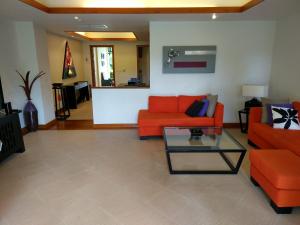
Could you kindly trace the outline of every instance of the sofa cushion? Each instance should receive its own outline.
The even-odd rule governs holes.
[[[191,117],[198,117],[201,109],[203,105],[204,104],[200,101],[199,100],[195,100],[188,108],[185,113],[187,115]]]
[[[209,102],[208,108],[207,111],[207,116],[209,117],[213,117],[215,112],[216,105],[218,100],[218,95],[208,95],[207,98]]]
[[[183,113],[152,113],[146,110],[140,110],[139,114],[138,121],[139,126],[150,126],[148,127],[157,126],[163,127],[168,126],[214,126],[214,118],[202,117],[190,117],[186,115]]]
[[[275,187],[279,189],[285,189],[289,190],[293,189],[296,190],[300,190],[300,158],[293,153],[288,150],[266,150],[260,149],[262,150],[251,150],[250,155],[251,166],[254,166],[257,170],[261,172],[266,179]]]
[[[181,95],[179,96],[178,97],[178,112],[182,113],[186,112],[187,108],[196,100],[201,100],[206,98],[206,96],[187,96]]]
[[[289,103],[289,99],[273,99],[262,97],[264,98],[261,98],[263,108],[262,106],[262,114],[261,121],[262,123],[266,123],[268,122],[268,118],[267,105],[270,104],[287,104]]]
[[[298,130],[293,130],[275,129],[271,127],[267,124],[258,123],[254,123],[253,125],[252,123],[252,131],[259,137],[270,144],[273,147],[279,149],[279,148],[288,149],[290,150],[299,156],[300,156],[300,131]]]
[[[206,115],[208,108],[209,104],[209,100],[207,99],[203,99],[202,101],[203,105],[198,115],[198,116],[203,117]]]
[[[290,130],[300,130],[299,122],[298,117],[298,111],[294,109],[290,108],[276,107],[272,106],[273,126],[273,128],[283,129]]]
[[[272,126],[273,126],[273,119],[272,110],[272,106],[277,107],[292,108],[293,108],[293,105],[289,103],[290,104],[268,104],[266,105],[267,115],[267,120],[269,125]]]
[[[171,96],[149,96],[149,104],[148,108],[150,112],[157,113],[174,113],[178,112],[178,101],[177,97]]]

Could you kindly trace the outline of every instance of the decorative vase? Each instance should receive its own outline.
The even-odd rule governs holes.
[[[32,102],[33,101],[29,100],[28,101],[25,106],[23,111],[24,119],[27,130],[31,132],[36,131],[37,131],[38,127],[38,111],[35,106]]]

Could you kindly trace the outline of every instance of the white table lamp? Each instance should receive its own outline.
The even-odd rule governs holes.
[[[245,97],[252,97],[256,98],[267,97],[268,95],[268,86],[260,85],[243,85],[242,90],[242,95]]]
[[[252,97],[252,99],[248,101],[245,102],[245,108],[247,109],[251,107],[257,107],[262,105],[262,103],[256,98],[267,97],[268,95],[268,86],[262,85],[243,85],[242,88],[242,96],[247,97]]]

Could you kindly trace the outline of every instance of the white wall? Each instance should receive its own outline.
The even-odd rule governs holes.
[[[16,70],[23,74],[30,70],[32,75],[30,77],[32,81],[33,76],[41,70],[43,70],[48,74],[45,76],[49,76],[48,67],[47,54],[43,55],[46,51],[44,30],[35,28],[32,22],[1,22],[0,25],[1,32],[0,39],[0,68],[5,101],[8,102],[12,102],[13,109],[14,108],[23,110],[26,101],[25,92],[18,86],[22,84],[21,78],[16,74]],[[45,124],[49,122],[54,118],[53,101],[49,100],[52,96],[51,89],[46,88],[49,83],[49,77],[43,77],[34,84],[31,96],[32,100],[39,112],[39,124]],[[21,126],[24,127],[24,121],[21,113],[20,116]]]
[[[112,101],[107,102],[105,99],[109,99],[112,93],[98,89],[93,89],[93,101],[94,107],[98,107],[94,111],[94,117],[95,123],[136,123],[138,108],[147,105],[148,99],[148,95],[195,95],[211,93],[215,94],[219,94],[220,101],[224,103],[225,107],[225,122],[238,122],[237,113],[238,109],[242,108],[244,100],[241,96],[241,86],[244,84],[268,84],[270,79],[273,43],[275,28],[275,22],[242,22],[150,22],[150,66],[151,86],[150,90],[146,89],[138,90],[127,90],[125,97],[123,92],[112,90],[116,93]],[[217,45],[217,53],[216,70],[215,74],[162,74],[162,47],[166,45]],[[117,119],[114,115],[109,116],[109,113],[120,112],[119,106],[128,96],[134,104],[129,105],[131,110]]]
[[[48,54],[50,67],[51,79],[52,83],[58,83],[71,84],[78,81],[86,80],[84,74],[84,67],[83,63],[84,63],[83,57],[82,42],[54,34],[50,33],[47,33]],[[76,77],[62,80],[63,66],[64,62],[65,46],[67,41],[68,41],[76,71],[77,75]]]
[[[18,55],[18,51],[16,43],[17,42],[16,37],[15,27],[15,23],[11,22],[5,22],[1,21],[0,24],[1,35],[0,36],[0,74],[2,81],[4,96],[6,102],[11,102],[14,109],[23,109],[26,99],[25,95],[22,89],[17,86],[21,84],[18,76],[15,71],[18,67],[17,57]],[[21,126],[24,127],[24,122],[22,113],[20,116]]]
[[[300,79],[300,26],[300,14],[297,15],[293,15],[278,22],[275,42],[274,49],[273,61],[271,83],[271,93],[272,97],[287,97],[292,100],[296,100],[300,101],[300,93],[299,89]]]
[[[150,22],[150,57],[151,91],[154,94],[167,95],[176,95],[187,94],[192,95],[212,93],[219,95],[219,99],[225,106],[224,122],[237,122],[237,111],[242,107],[244,100],[241,96],[241,86],[244,84],[269,84],[272,58],[272,51],[275,28],[275,22],[250,22],[245,21],[237,22]],[[217,49],[216,70],[215,74],[162,74],[162,47],[167,45],[216,45]]]
[[[125,43],[121,43],[114,46],[115,60],[115,73],[116,85],[118,85],[122,83],[127,83],[129,79],[133,77],[137,78],[137,51],[136,44],[129,43],[123,42]]]
[[[39,113],[39,120],[40,124],[45,124],[55,119],[55,113],[53,93],[51,82],[51,74],[50,70],[48,54],[47,37],[47,33],[44,29],[40,27],[35,25],[34,28],[35,41],[38,66],[38,71],[43,71],[47,74],[42,77],[42,79],[39,79],[40,88],[40,92],[39,96],[41,97],[41,102],[43,110],[43,113]]]
[[[84,64],[84,72],[86,75],[86,77],[92,84],[91,58],[90,60],[90,45],[114,45],[114,56],[116,85],[119,85],[121,83],[127,83],[131,77],[137,77],[137,50],[136,45],[146,44],[144,42],[84,42],[83,46]]]
[[[147,100],[149,95],[150,89],[110,89],[92,89],[93,102],[93,106],[94,124],[126,124],[137,123],[137,114],[138,110],[147,108],[148,101]]]

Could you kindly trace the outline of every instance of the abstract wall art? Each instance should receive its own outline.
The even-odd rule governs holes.
[[[71,53],[71,51],[68,42],[66,42],[65,48],[64,63],[63,68],[63,72],[62,79],[68,79],[66,78],[76,77],[76,71],[73,60]]]
[[[216,58],[217,46],[163,46],[163,73],[169,74],[180,73],[215,73]]]

